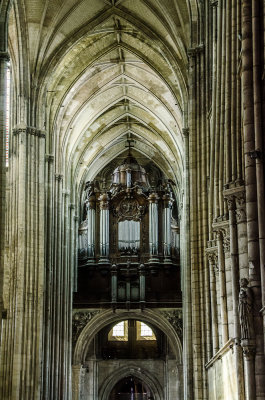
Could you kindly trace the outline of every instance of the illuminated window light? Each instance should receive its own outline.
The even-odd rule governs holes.
[[[117,337],[124,336],[125,336],[125,325],[123,320],[122,322],[121,322],[117,324],[113,327],[113,336],[119,336]]]
[[[146,323],[141,322],[141,326],[140,335],[143,337],[153,336],[153,332],[151,328],[145,324]]]

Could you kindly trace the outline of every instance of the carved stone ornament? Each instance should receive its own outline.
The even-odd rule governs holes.
[[[210,266],[212,269],[214,273],[218,273],[219,271],[218,257],[217,250],[217,246],[212,246],[214,247],[208,247],[206,250],[206,255],[208,259]]]
[[[243,208],[239,208],[241,209],[236,209],[236,217],[237,223],[244,222],[245,222],[246,218],[246,210]]]
[[[35,128],[36,127],[23,126],[19,126],[15,128],[14,127],[13,132],[14,136],[25,133],[27,135],[31,135],[40,138],[44,138],[46,137],[45,132]]]
[[[225,197],[227,198],[227,202],[228,210],[232,211],[235,210],[236,206],[235,199],[236,198],[232,195]]]
[[[177,333],[182,342],[183,338],[183,326],[182,311],[180,310],[174,310],[172,311],[162,311],[163,316],[166,318],[173,327]]]
[[[253,319],[253,296],[252,289],[248,287],[248,280],[245,278],[241,278],[240,283],[239,301],[238,308],[240,321],[241,335],[241,340],[246,340],[255,338],[254,330]]]
[[[77,312],[73,315],[72,322],[73,320],[72,337],[73,343],[76,343],[81,332],[88,322],[96,315],[101,311],[98,310],[96,311],[89,312],[87,311],[81,311]]]
[[[210,263],[213,265],[219,264],[218,263],[218,257],[216,252],[207,252],[207,254],[206,254]]]
[[[230,237],[231,236],[227,235],[223,238],[223,244],[224,252],[230,252]]]
[[[128,220],[130,220],[139,221],[144,214],[145,210],[145,207],[140,205],[136,199],[127,198],[123,198],[125,199],[122,199],[118,206],[116,208],[115,213],[117,216],[119,221]]]

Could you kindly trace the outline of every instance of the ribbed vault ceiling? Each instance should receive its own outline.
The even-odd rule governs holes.
[[[37,107],[33,111],[35,120],[30,122],[47,131],[47,153],[56,155],[56,168],[66,176],[67,185],[81,186],[85,180],[93,178],[99,170],[125,151],[130,138],[135,150],[152,160],[161,168],[166,175],[181,184],[183,168],[183,143],[182,130],[187,109],[187,49],[189,45],[190,21],[195,19],[196,2],[185,0],[48,0],[44,1],[28,0],[21,0],[10,13],[9,46],[12,59],[14,81],[18,82],[28,76],[31,86],[28,90]],[[19,54],[24,54],[24,63],[28,69],[19,68]]]

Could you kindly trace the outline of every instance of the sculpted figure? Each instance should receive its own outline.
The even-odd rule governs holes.
[[[89,198],[94,192],[94,183],[90,181],[87,181],[86,184],[85,188],[86,194],[86,199],[90,199]]]
[[[248,286],[248,281],[245,277],[240,280],[239,304],[239,313],[241,332],[241,339],[243,340],[248,339],[252,339],[254,335],[253,326],[253,297],[252,290]]]

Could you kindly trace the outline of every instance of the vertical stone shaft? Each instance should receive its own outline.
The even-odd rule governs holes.
[[[243,170],[244,168],[242,160],[242,147],[243,143],[242,138],[242,109],[241,92],[242,88],[241,83],[241,77],[240,73],[237,73],[236,88],[236,96],[237,100],[236,109],[236,164],[236,181],[240,183],[242,182],[243,174]],[[237,7],[236,31],[237,43],[236,50],[237,58],[241,57],[240,56],[241,50],[241,37],[242,33],[241,28],[241,0],[237,0],[236,9]],[[238,69],[238,63],[237,66]]]
[[[70,194],[67,188],[64,192],[64,210],[63,217],[64,221],[63,230],[63,238],[62,277],[62,295],[63,299],[62,308],[62,330],[61,339],[62,352],[61,363],[62,367],[61,374],[61,383],[65,376],[62,392],[61,398],[64,400],[68,400],[70,394],[69,381],[71,361],[71,352],[69,351],[71,346],[71,336],[72,316],[71,312],[72,306],[72,278],[70,270],[69,253],[69,241],[70,237],[69,220],[70,209],[69,206],[69,198]]]
[[[225,163],[225,174],[224,183],[230,182],[232,177],[232,165],[231,161],[235,158],[232,152],[231,133],[232,130],[231,125],[231,103],[233,99],[234,91],[234,86],[231,85],[231,72],[233,59],[232,58],[231,46],[231,42],[232,38],[231,33],[232,5],[233,1],[226,1],[226,21],[225,32],[226,36],[225,47],[225,56],[226,60],[225,67],[225,94],[224,98],[225,102],[224,109],[224,141]],[[232,61],[227,62],[227,60],[231,60]]]
[[[261,279],[262,301],[263,325],[263,343],[265,347],[265,209],[264,166],[264,145],[263,141],[264,117],[262,114],[262,95],[261,90],[262,86],[261,65],[261,43],[260,39],[262,11],[264,12],[264,8],[262,9],[260,1],[254,1],[252,5],[253,47],[253,86],[254,108],[255,137],[256,163],[257,196],[258,216],[259,242]]]
[[[51,321],[52,299],[52,278],[54,262],[53,261],[53,242],[54,238],[53,231],[53,212],[54,178],[54,157],[47,155],[46,158],[46,219],[46,265],[45,284],[46,288],[45,292],[44,311],[44,330],[43,341],[44,345],[43,364],[43,378],[42,376],[43,384],[43,400],[49,400],[50,396],[50,378],[51,349]]]
[[[220,146],[218,156],[219,154],[218,173],[218,187],[219,209],[219,214],[217,217],[224,215],[224,204],[223,193],[224,179],[226,172],[226,165],[224,155],[225,120],[225,100],[226,80],[225,82],[226,73],[225,75],[227,62],[226,61],[226,46],[222,45],[221,48],[221,86],[220,93],[221,97],[220,102],[220,128],[219,126],[220,143],[219,141]],[[219,38],[220,43],[225,43],[226,39],[226,16],[227,0],[223,0],[221,5],[222,9],[222,22],[221,20],[222,28],[222,34]]]
[[[7,96],[6,87],[6,79],[7,63],[9,59],[8,54],[4,52],[0,52],[0,327],[2,327],[3,296],[3,286],[4,264],[4,258],[5,250],[4,252],[5,242],[4,240],[5,236],[5,218],[6,196],[6,133],[6,94]],[[1,332],[2,328],[0,328],[0,341],[1,339]]]
[[[215,136],[216,132],[215,128],[216,114],[217,110],[216,106],[217,98],[216,94],[217,88],[217,41],[217,9],[216,4],[212,8],[212,37],[213,35],[212,44],[212,98],[211,102],[212,106],[212,123],[210,127],[210,165],[209,194],[208,207],[209,211],[208,215],[208,221],[209,239],[212,240],[213,238],[212,226],[214,211],[213,209],[214,205],[214,177],[215,155],[214,151],[215,147]]]
[[[253,71],[253,33],[252,16],[252,1],[248,0],[242,0],[242,82],[243,106],[244,110],[243,117],[244,145],[245,167],[246,205],[248,245],[249,273],[249,280],[254,296],[254,325],[256,345],[255,368],[255,383],[247,379],[247,392],[252,390],[252,386],[256,386],[256,396],[260,397],[264,396],[264,349],[262,330],[262,322],[261,317],[257,310],[261,308],[260,256],[259,249],[258,203],[257,196],[255,150],[255,130],[260,129],[259,124],[255,117],[255,108],[254,103],[257,98],[257,91],[254,92]],[[258,61],[254,54],[254,63]]]
[[[211,309],[212,331],[212,342],[213,354],[214,356],[219,349],[219,345],[218,324],[217,308],[216,289],[216,278],[214,268],[215,270],[215,259],[214,255],[210,254],[209,255],[209,260],[210,278],[210,282],[211,304]]]
[[[225,267],[225,263],[223,245],[223,235],[220,231],[217,234],[218,256],[219,271],[220,299],[221,316],[222,326],[222,345],[226,345],[225,344],[228,340],[228,320],[227,313],[226,290],[226,286]]]
[[[231,109],[230,111],[231,127],[231,174],[230,179],[226,180],[226,184],[230,182],[230,180],[234,182],[237,178],[236,152],[237,143],[236,142],[236,128],[237,94],[237,56],[238,56],[236,44],[238,39],[237,34],[237,12],[236,1],[232,1],[231,4]],[[228,91],[230,85],[228,84]],[[229,123],[229,121],[226,122]]]
[[[60,378],[61,364],[61,347],[60,343],[61,337],[61,318],[60,318],[62,310],[62,287],[61,283],[62,277],[62,207],[63,203],[62,192],[62,175],[56,174],[54,178],[54,226],[53,224],[54,232],[54,257],[53,264],[52,287],[51,336],[51,352],[52,356],[51,361],[51,371],[52,375],[50,377],[51,384],[50,385],[50,398],[60,398],[61,394]]]
[[[245,397],[246,395],[246,400],[256,400],[256,393],[255,376],[255,372],[254,365],[255,361],[254,360],[255,356],[255,352],[253,348],[248,348],[244,349],[244,354],[245,380],[246,390]]]
[[[189,129],[185,128],[184,132],[185,158],[184,178],[185,186],[184,190],[183,219],[183,224],[188,229],[183,229],[183,247],[182,259],[183,271],[183,296],[185,299],[183,306],[183,356],[186,360],[183,373],[184,391],[184,400],[193,399],[193,362],[192,339],[192,295],[191,291],[192,281],[191,268],[190,247],[195,248],[190,243],[190,229],[189,231],[191,215],[190,214],[190,192],[189,188],[190,183],[189,166]],[[192,82],[193,80],[193,58],[189,58],[190,93],[190,98],[192,98],[193,88]],[[194,100],[190,102],[193,104]],[[193,125],[191,122],[191,129]]]
[[[231,264],[232,286],[233,315],[234,338],[235,348],[235,363],[236,367],[237,387],[237,399],[239,400],[244,399],[243,374],[243,366],[242,351],[240,345],[240,328],[238,308],[239,284],[239,275],[238,252],[237,227],[236,221],[235,208],[235,200],[233,196],[229,196],[228,199],[229,219],[230,237],[230,250]]]
[[[218,37],[217,43],[216,80],[216,117],[213,123],[215,125],[214,132],[214,142],[215,140],[214,149],[214,185],[214,219],[220,216],[219,197],[218,193],[219,183],[219,160],[220,138],[220,110],[221,106],[220,102],[221,98],[221,76],[222,66],[221,62],[222,58],[222,43],[221,39],[222,35],[222,28],[223,0],[219,0],[218,4],[217,13],[217,39]]]
[[[202,367],[203,362],[202,359],[202,341],[203,343],[202,332],[204,330],[202,311],[199,306],[202,296],[199,282],[202,282],[202,271],[203,267],[201,263],[200,251],[202,242],[201,231],[201,221],[197,218],[198,214],[202,212],[200,194],[201,193],[200,178],[201,158],[200,133],[200,111],[199,106],[200,100],[200,95],[198,90],[199,86],[200,77],[199,73],[200,69],[200,57],[197,57],[201,50],[200,46],[193,48],[189,50],[190,83],[190,112],[192,116],[190,123],[189,150],[190,162],[191,167],[190,172],[190,232],[191,238],[190,242],[191,252],[191,296],[192,312],[191,317],[192,323],[192,327],[197,327],[193,330],[191,344],[194,350],[192,355],[193,375],[189,376],[192,382],[188,382],[190,386],[189,396],[184,399],[203,398],[204,384],[204,375]],[[188,391],[184,392],[187,396]],[[193,392],[191,389],[193,386]]]
[[[5,340],[2,344],[2,353],[5,358],[5,350],[8,349],[8,361],[3,366],[2,376],[5,376],[5,380],[2,384],[2,397],[8,399],[40,399],[42,351],[43,298],[44,284],[44,174],[45,134],[36,129],[21,125],[14,132],[12,151],[14,155],[13,167],[16,172],[12,184],[12,199],[17,203],[17,209],[14,221],[15,228],[12,233],[11,240],[11,248],[16,254],[13,265],[9,267],[12,278],[9,283],[8,292],[9,303],[8,318],[5,328]]]

